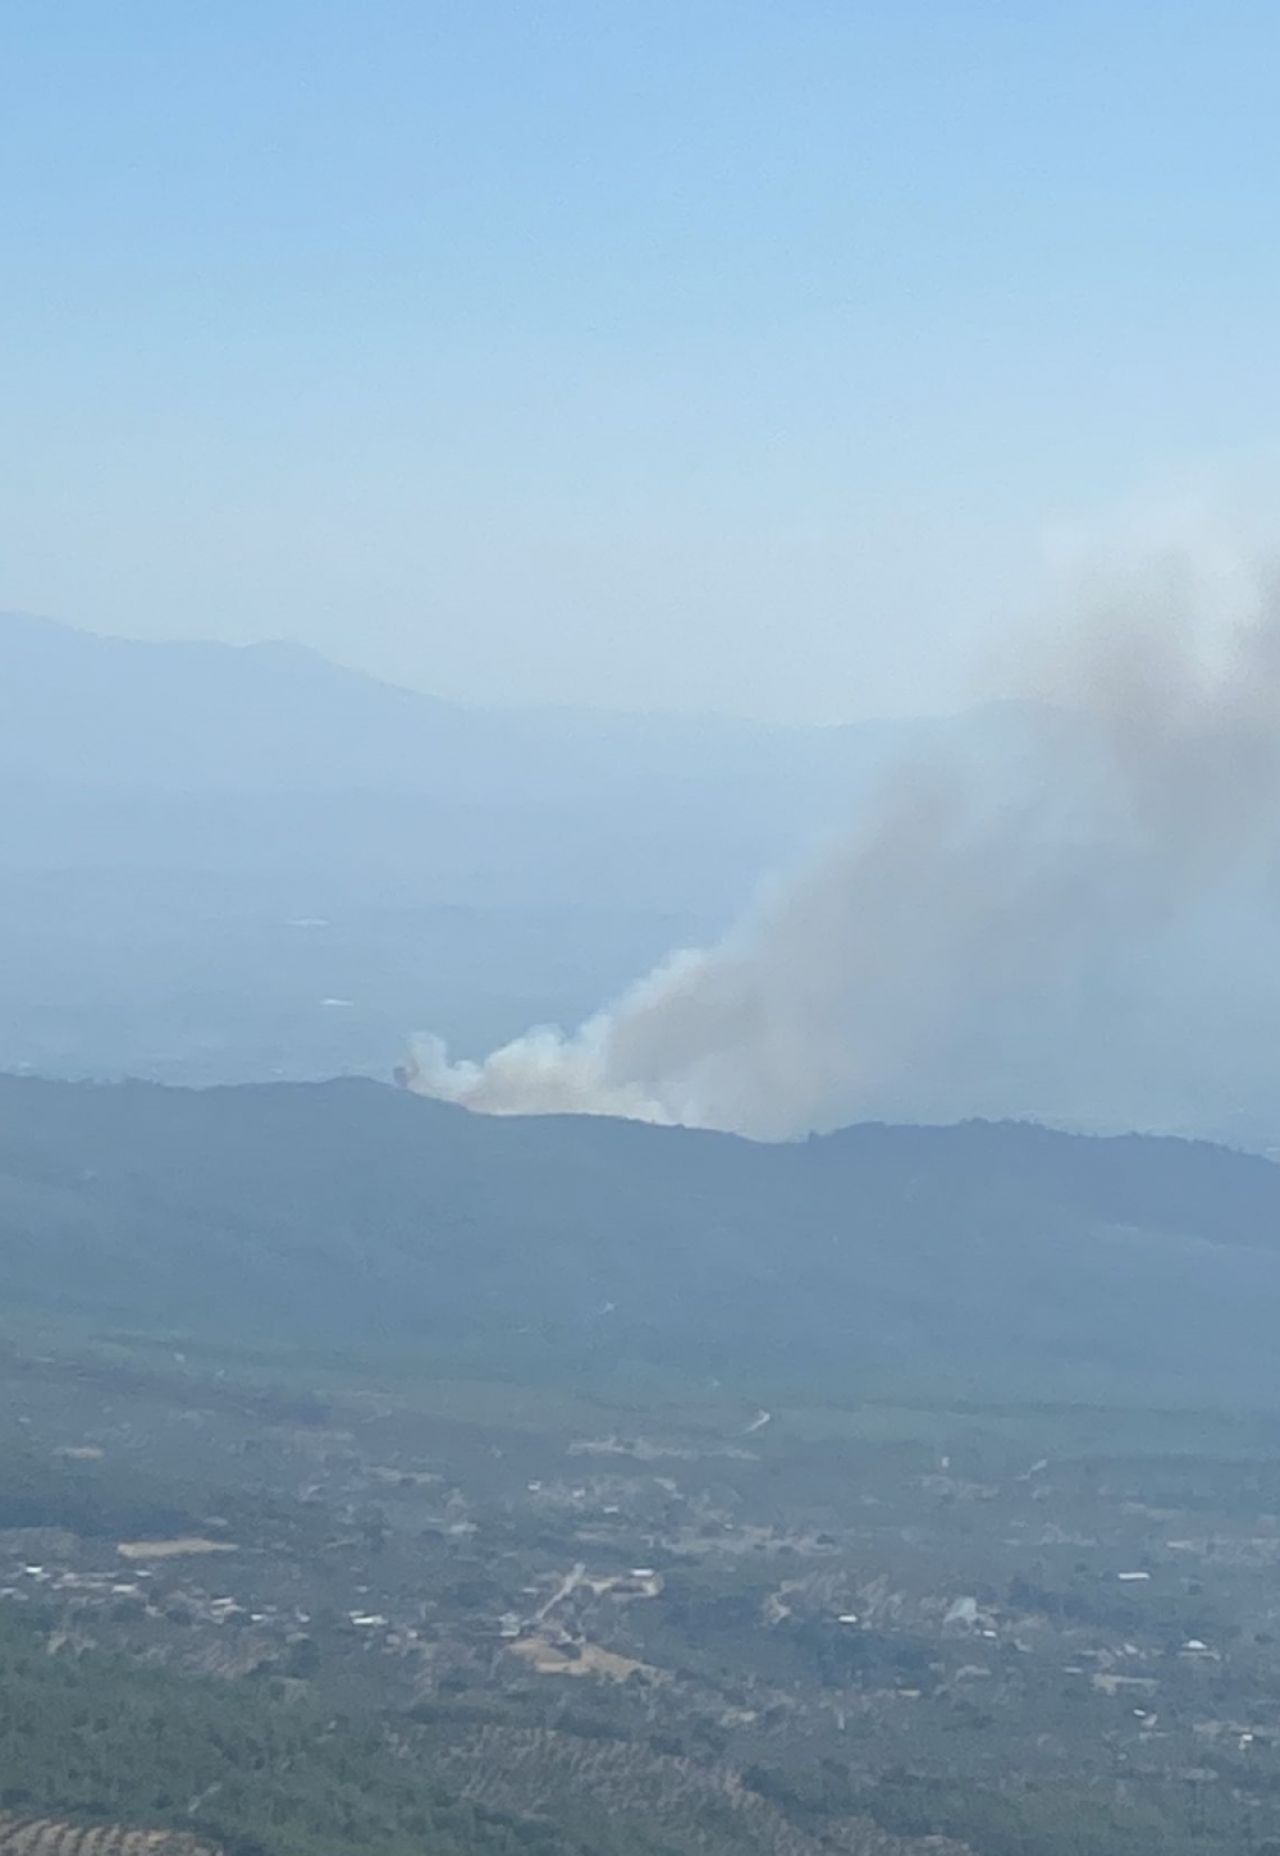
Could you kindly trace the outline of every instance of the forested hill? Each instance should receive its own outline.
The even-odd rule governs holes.
[[[978,1399],[1034,1396],[1280,1405],[1272,1352],[1280,1321],[1280,1167],[1209,1145],[1142,1137],[1100,1140],[1015,1124],[922,1128],[863,1126],[794,1146],[760,1146],[722,1135],[587,1118],[488,1120],[361,1081],[184,1091],[137,1083],[105,1087],[0,1077],[0,1295],[7,1310],[60,1311],[108,1327],[432,1355],[473,1369],[551,1372],[646,1370],[718,1378],[752,1395],[957,1391]]]

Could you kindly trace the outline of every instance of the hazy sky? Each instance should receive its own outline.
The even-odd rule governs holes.
[[[287,636],[456,697],[734,710],[809,719],[929,706],[960,694],[965,665],[1041,594],[1045,536],[1224,454],[1247,453],[1280,437],[1278,169],[1280,12],[1273,4],[928,0],[295,0],[6,0],[0,11],[0,154],[6,179],[0,286],[0,604],[146,635]]]

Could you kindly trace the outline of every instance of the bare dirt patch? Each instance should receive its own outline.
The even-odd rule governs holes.
[[[236,1543],[212,1540],[198,1535],[161,1540],[144,1540],[120,1542],[117,1547],[118,1555],[130,1561],[170,1558],[188,1555],[202,1555],[237,1552]]]
[[[588,1642],[562,1647],[554,1645],[545,1638],[529,1637],[509,1644],[510,1651],[530,1663],[537,1673],[578,1678],[593,1676],[620,1683],[638,1672],[650,1680],[661,1680],[661,1672],[652,1666]]]

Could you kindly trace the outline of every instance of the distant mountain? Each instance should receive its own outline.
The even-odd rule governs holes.
[[[712,782],[725,794],[745,778],[762,796],[775,784],[780,810],[814,804],[831,780],[858,773],[934,722],[871,722],[836,728],[771,727],[733,719],[599,714],[568,709],[488,709],[459,706],[338,665],[302,645],[139,641],[93,634],[35,617],[0,613],[0,778],[21,783],[179,793],[397,792],[524,804],[530,800],[618,797],[644,788],[652,802],[690,782]]]
[[[715,1378],[747,1399],[951,1398],[993,1403],[1039,1398],[1188,1407],[1243,1405],[1280,1413],[1273,1338],[1280,1322],[1280,1167],[1209,1145],[1140,1137],[1100,1140],[1011,1123],[925,1128],[865,1126],[793,1146],[760,1146],[727,1136],[596,1119],[490,1120],[364,1082],[184,1091],[140,1084],[94,1087],[0,1078],[0,1297],[6,1310],[57,1313],[91,1326],[344,1349],[363,1356],[420,1357],[450,1370],[548,1377],[666,1375],[671,1386]]]
[[[438,1027],[460,1048],[478,1050],[539,1020],[577,1020],[670,949],[720,933],[764,876],[855,815],[879,773],[902,752],[958,730],[982,741],[1016,741],[1017,725],[1000,711],[949,720],[780,729],[733,721],[466,709],[344,669],[299,646],[134,642],[14,615],[0,618],[0,1063],[58,1072],[210,1080],[389,1069],[412,1031]]]

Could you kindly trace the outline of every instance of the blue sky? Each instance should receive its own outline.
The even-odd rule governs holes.
[[[1006,635],[1046,600],[1045,538],[1191,478],[1248,468],[1280,438],[1277,68],[1280,10],[1256,4],[767,4],[760,0],[522,2],[11,0],[0,10],[0,150],[7,179],[0,284],[0,604],[146,635],[288,636],[451,696],[835,718],[957,701]]]

